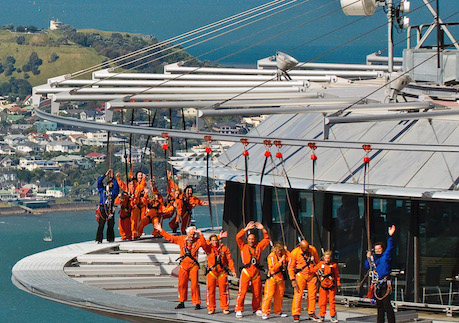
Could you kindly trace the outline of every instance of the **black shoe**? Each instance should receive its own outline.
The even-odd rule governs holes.
[[[185,308],[184,303],[185,302],[181,302],[174,308],[176,309],[180,309]]]
[[[294,315],[293,318],[294,318],[294,322],[299,322],[300,320],[300,316],[298,315]]]
[[[196,304],[195,309],[196,310],[200,310],[201,308],[200,304]]]

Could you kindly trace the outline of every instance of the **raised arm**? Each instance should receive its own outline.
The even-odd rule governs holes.
[[[269,245],[270,239],[267,231],[261,223],[257,222],[255,224],[257,228],[257,229],[262,230],[264,237],[258,244],[258,247],[261,252],[263,250]]]

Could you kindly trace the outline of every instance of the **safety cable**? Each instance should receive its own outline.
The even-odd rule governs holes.
[[[207,193],[209,210],[210,220],[212,229],[214,228],[213,221],[212,207],[210,193],[209,174],[209,159],[211,151],[207,151],[206,149],[206,179]],[[209,150],[211,149],[208,146]]]
[[[204,40],[202,40],[196,43],[177,50],[172,52],[150,60],[146,62],[133,66],[125,70],[110,76],[110,77],[104,79],[98,80],[90,84],[79,87],[81,89],[98,84],[99,82],[113,78],[118,75],[125,73],[131,70],[151,63],[160,59],[165,58],[188,49],[209,41],[257,22],[268,18],[273,15],[276,15],[283,11],[279,11],[267,16],[234,28],[228,31],[216,35]],[[124,67],[122,66],[133,64],[133,63],[158,54],[159,53],[178,47],[184,44],[189,42],[203,37],[216,32],[222,29],[229,28],[227,27],[224,27],[208,33],[204,35],[199,36],[176,45],[168,47],[152,54],[147,55],[124,64],[117,66],[117,68]],[[298,0],[291,0],[289,3],[278,6],[281,7],[297,1]],[[243,20],[253,19],[253,17],[250,17]],[[311,0],[304,0],[301,4]],[[66,80],[63,80],[56,83],[64,82]],[[256,15],[260,15],[265,14],[265,12]],[[230,24],[233,25],[240,23],[241,22]],[[277,8],[267,10],[269,11],[273,10]],[[200,55],[195,58],[197,58],[204,55]],[[288,8],[284,10],[292,9]],[[292,7],[296,7],[296,5]],[[157,85],[156,87],[161,85]]]
[[[259,6],[254,8],[251,8],[245,11],[209,24],[184,33],[182,34],[149,46],[121,56],[108,61],[103,63],[97,64],[91,67],[76,72],[71,74],[72,78],[98,69],[104,65],[109,64],[134,56],[138,55],[145,51],[149,51],[170,43],[198,33],[214,27],[232,20],[234,20],[240,17],[273,5],[282,2],[286,0],[275,0],[268,3]]]

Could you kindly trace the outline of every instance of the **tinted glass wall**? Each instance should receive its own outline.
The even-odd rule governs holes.
[[[363,265],[368,247],[364,203],[369,206],[370,220],[370,238],[372,246],[375,242],[387,242],[387,228],[394,224],[397,229],[394,236],[395,246],[392,262],[392,268],[402,273],[394,277],[397,281],[397,293],[392,296],[398,300],[443,304],[448,305],[450,286],[456,294],[451,300],[452,304],[459,305],[458,286],[449,284],[459,272],[459,217],[458,204],[454,202],[428,201],[393,198],[365,198],[360,195],[341,194],[295,190],[276,189],[272,187],[260,187],[256,185],[248,185],[246,205],[246,223],[250,219],[261,221],[267,228],[273,241],[285,241],[290,250],[294,248],[302,235],[320,251],[328,249],[332,250],[339,265],[343,285],[342,294],[352,296],[361,296],[367,293],[367,280],[364,279],[366,272]],[[226,191],[224,218],[224,229],[229,230],[229,236],[234,236],[243,226],[240,209],[244,184],[228,182],[230,189]],[[234,257],[238,258],[239,254],[236,244],[228,239]]]

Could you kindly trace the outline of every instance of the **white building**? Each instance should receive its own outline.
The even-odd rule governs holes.
[[[46,196],[57,198],[61,198],[65,196],[65,194],[62,188],[57,187],[55,188],[47,189],[45,195]]]
[[[21,169],[25,169],[31,171],[38,169],[56,171],[60,170],[59,169],[59,167],[57,163],[53,161],[50,161],[44,160],[40,157],[34,157],[21,157],[19,161],[19,168]]]
[[[50,20],[50,28],[48,29],[52,30],[56,30],[61,28],[63,24],[63,22],[62,22],[57,19],[55,20]]]
[[[79,152],[80,150],[80,146],[70,141],[55,141],[46,144],[45,148],[47,152],[59,152],[70,153]]]

